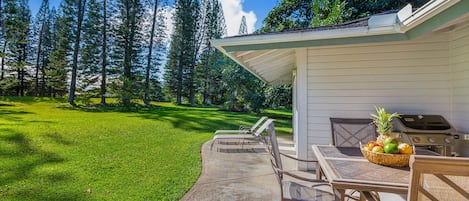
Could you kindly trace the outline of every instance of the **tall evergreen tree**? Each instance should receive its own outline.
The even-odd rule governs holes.
[[[48,80],[47,85],[49,89],[49,92],[52,97],[65,95],[67,88],[67,69],[69,65],[70,61],[71,45],[73,39],[74,33],[72,30],[73,25],[76,24],[75,11],[71,0],[66,0],[61,3],[60,8],[59,15],[55,21],[53,28],[53,35],[52,37],[56,43],[54,48],[50,56],[50,67],[45,72],[47,76]]]
[[[39,73],[41,68],[40,64],[41,60],[43,57],[43,44],[45,41],[46,31],[48,27],[48,21],[47,17],[49,17],[49,4],[48,0],[43,0],[40,8],[35,20],[37,25],[38,23],[39,25],[39,29],[37,47],[36,53],[35,70],[35,74],[34,78],[35,82],[34,92],[36,96],[40,96],[39,81]]]
[[[175,96],[176,96],[176,104],[182,104],[182,97],[185,96],[191,99],[191,95],[194,89],[194,64],[196,56],[197,34],[197,20],[199,4],[197,0],[178,0],[175,7],[174,24],[175,29],[171,39],[170,49],[168,57],[168,62],[166,68],[165,81],[168,92]]]
[[[108,49],[107,40],[108,29],[107,16],[107,0],[103,0],[103,13],[102,20],[103,18],[102,30],[101,35],[102,33],[102,46],[101,51],[102,49],[101,58],[101,83],[100,88],[101,104],[104,105],[106,104],[106,90],[107,84],[106,86],[107,80],[107,56]]]
[[[78,57],[79,52],[80,48],[81,33],[82,29],[82,24],[84,16],[85,10],[86,0],[80,0],[76,1],[67,1],[73,4],[71,4],[71,5],[76,7],[77,13],[76,12],[77,18],[77,23],[75,29],[74,28],[75,34],[74,41],[72,67],[70,85],[68,101],[71,105],[75,105],[75,94],[77,79]]]
[[[10,72],[15,71],[16,75],[16,79],[10,78],[11,82],[6,84],[8,88],[14,87],[16,90],[16,95],[21,96],[25,96],[25,91],[27,56],[27,52],[30,18],[30,11],[26,0],[14,1],[16,0],[7,0],[5,3],[4,13],[5,33],[6,48],[4,57],[10,58],[8,61],[4,60],[2,61],[10,67]],[[6,81],[2,79],[3,86]]]
[[[203,103],[206,104],[213,102],[213,97],[219,94],[221,87],[219,83],[221,78],[220,60],[223,58],[220,52],[216,51],[209,42],[213,39],[218,39],[226,34],[226,27],[220,2],[217,0],[206,0],[202,2],[203,16],[202,30],[203,30],[200,61],[197,66],[199,86],[203,96]]]
[[[117,0],[117,6],[120,11],[116,33],[117,51],[122,53],[123,60],[120,62],[123,68],[121,100],[123,104],[127,106],[131,104],[131,99],[134,93],[135,76],[134,71],[138,70],[142,61],[140,60],[141,44],[142,37],[141,28],[141,22],[143,11],[142,1],[138,0]]]
[[[102,62],[106,62],[107,58],[103,60],[103,51],[105,54],[106,50],[103,48],[104,38],[103,34],[104,18],[104,1],[100,2],[96,0],[89,0],[87,3],[87,8],[86,17],[83,24],[83,36],[82,38],[83,46],[80,53],[79,78],[81,85],[81,90],[87,90],[99,86],[99,82],[102,77],[102,73],[103,69]]]
[[[6,41],[4,31],[5,33],[4,18],[3,5],[2,0],[0,0],[0,96],[3,95],[3,89],[2,85],[4,77],[4,65],[6,50]]]
[[[157,22],[158,10],[158,0],[155,0],[154,5],[151,30],[150,31],[149,45],[148,50],[147,63],[145,71],[145,83],[144,88],[145,86],[144,93],[144,103],[145,105],[149,105],[150,82],[150,75],[151,65],[153,46],[154,38],[156,22]]]
[[[246,22],[246,18],[243,14],[240,26],[238,33],[239,35],[243,35],[248,34],[247,26]]]

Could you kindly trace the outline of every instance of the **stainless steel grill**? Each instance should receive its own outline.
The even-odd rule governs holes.
[[[414,144],[416,148],[427,149],[435,152],[441,155],[448,156],[453,156],[457,154],[454,148],[456,143],[457,136],[459,136],[456,129],[450,125],[450,124],[445,118],[440,115],[401,115],[401,118],[394,119],[394,125],[395,131],[408,135],[410,141]]]

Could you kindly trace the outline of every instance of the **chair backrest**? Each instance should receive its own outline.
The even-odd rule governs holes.
[[[444,201],[448,200],[457,201],[463,200],[465,201],[469,200],[469,158],[434,156],[412,155],[410,160],[411,174],[409,183],[408,200],[413,201],[421,200]]]
[[[266,122],[266,126],[265,130],[267,131],[269,137],[268,138],[268,142],[266,143],[268,150],[271,155],[271,164],[274,171],[277,179],[280,185],[281,193],[281,197],[283,197],[283,182],[282,184],[283,176],[283,168],[280,153],[275,131],[273,119],[268,119]]]
[[[360,142],[364,143],[368,143],[369,141],[376,140],[377,135],[375,126],[372,122],[372,119],[365,119],[343,118],[330,118],[331,126],[332,138],[332,142],[334,146],[341,147],[359,147]]]
[[[267,117],[265,116],[261,117],[249,130],[251,132],[252,132],[256,131],[256,127],[257,129],[259,125],[267,119]]]
[[[253,135],[256,136],[261,136],[261,135],[267,128],[271,122],[273,122],[273,119],[269,119],[266,121],[265,121],[261,124],[262,125],[258,127],[253,131]],[[272,121],[268,121],[270,120]]]

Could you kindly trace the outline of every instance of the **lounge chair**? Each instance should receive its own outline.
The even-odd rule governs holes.
[[[261,123],[265,121],[267,118],[268,117],[264,116],[260,118],[255,124],[250,127],[246,127],[241,125],[239,130],[219,130],[215,131],[215,135],[222,134],[251,134],[255,131],[257,127],[261,125]]]
[[[218,130],[215,132],[215,136],[214,136],[210,147],[211,151],[215,142],[221,139],[240,139],[244,141],[245,140],[255,140],[260,139],[262,133],[265,128],[261,129],[263,125],[266,125],[266,121],[263,121],[268,118],[266,117],[262,117],[251,127],[249,129],[243,130]],[[262,124],[260,123],[265,122]]]
[[[284,170],[281,159],[281,154],[279,150],[277,139],[275,133],[273,119],[266,120],[266,125],[260,128],[266,129],[269,135],[267,146],[268,150],[271,155],[271,164],[280,185],[281,195],[281,200],[298,200],[329,201],[335,199],[330,186],[326,181],[314,179],[306,178],[290,172]],[[287,180],[283,177],[286,175],[292,177],[299,180],[308,182],[311,186],[308,186],[295,182]],[[292,157],[290,158],[297,159]],[[300,160],[303,161],[308,161],[304,160]]]

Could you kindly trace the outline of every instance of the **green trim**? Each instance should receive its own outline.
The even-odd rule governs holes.
[[[376,35],[368,36],[353,37],[345,38],[329,39],[315,40],[301,41],[285,42],[277,43],[255,44],[248,45],[226,46],[222,47],[228,52],[242,51],[259,50],[276,49],[295,48],[299,48],[321,46],[338,45],[359,44],[363,43],[384,42],[397,41],[408,40],[408,37],[404,34],[399,33],[397,34]]]
[[[469,1],[467,0],[462,0],[454,5],[435,16],[419,25],[408,31],[406,33],[409,39],[413,39],[422,35],[426,33],[430,32],[439,27],[465,14],[469,12]]]
[[[463,0],[448,8],[437,15],[408,31],[404,34],[400,33],[393,34],[379,35],[365,36],[344,38],[312,40],[303,41],[283,42],[277,43],[255,44],[246,45],[224,46],[223,48],[228,52],[243,51],[276,49],[295,48],[314,47],[318,46],[341,45],[359,44],[366,43],[383,42],[402,41],[416,38],[437,28],[469,12],[469,0]]]

